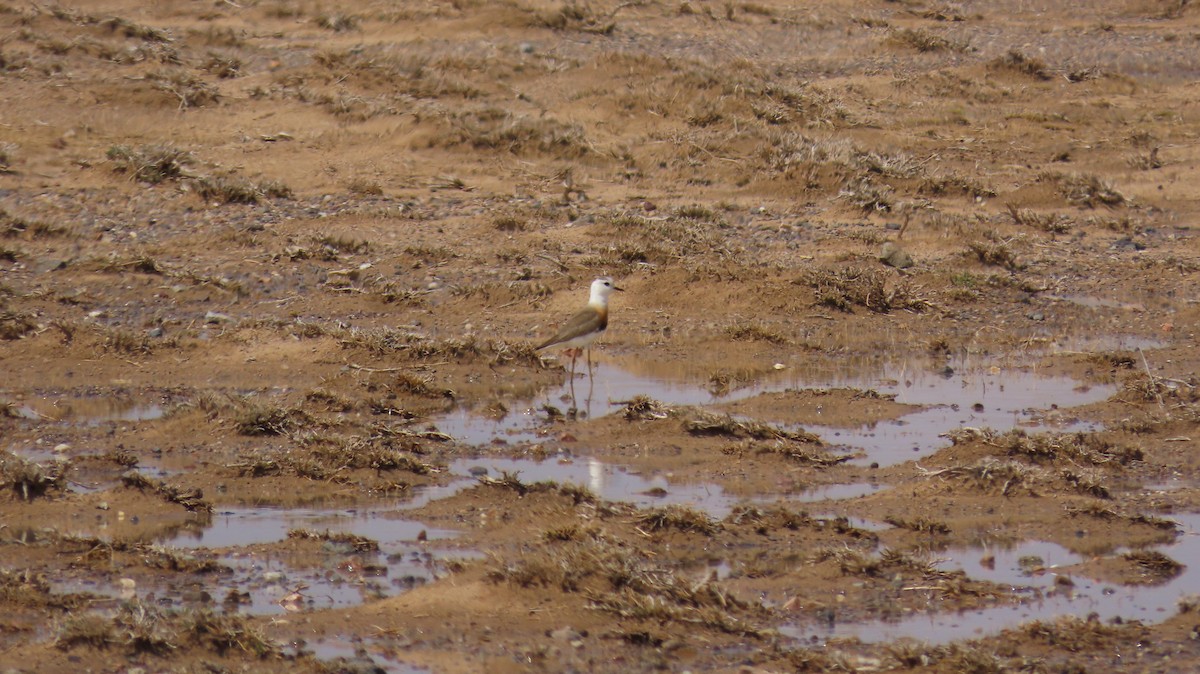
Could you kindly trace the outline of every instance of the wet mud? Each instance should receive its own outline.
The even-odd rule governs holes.
[[[1101,2],[1080,13],[1049,3],[352,3],[342,7],[269,1],[215,4],[0,5],[0,346],[0,661],[7,672],[784,672],[1192,672],[1199,666],[1200,529],[1197,184],[1199,13],[1186,2]],[[607,331],[583,358],[533,348],[586,302],[588,284],[599,275],[616,279]]]

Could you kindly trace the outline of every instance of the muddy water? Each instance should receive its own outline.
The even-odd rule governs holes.
[[[349,606],[396,593],[437,578],[439,557],[418,536],[434,542],[454,538],[454,531],[433,530],[403,517],[403,512],[470,487],[480,475],[518,474],[523,482],[551,481],[586,486],[603,499],[628,502],[643,507],[677,504],[690,506],[720,520],[740,501],[714,484],[677,485],[658,475],[645,475],[582,455],[541,461],[501,458],[459,459],[449,465],[457,479],[448,485],[421,489],[413,500],[362,509],[303,509],[237,508],[218,511],[205,531],[182,533],[162,543],[193,552],[217,551],[217,560],[234,571],[205,583],[205,601],[219,601],[232,589],[244,593],[239,611],[260,614]],[[657,369],[598,362],[591,378],[577,377],[573,399],[569,382],[513,407],[514,411],[497,422],[463,408],[437,421],[439,429],[470,445],[486,446],[499,437],[511,442],[536,440],[546,420],[543,406],[578,407],[581,417],[600,417],[622,408],[625,401],[642,394],[670,405],[711,405],[789,389],[842,387],[874,390],[921,409],[900,418],[854,429],[808,426],[828,443],[858,453],[862,463],[895,464],[930,453],[948,442],[939,435],[958,427],[1073,431],[1093,428],[1065,411],[1072,407],[1102,400],[1114,393],[1110,386],[1083,386],[1071,379],[960,359],[944,362],[892,362],[861,368],[765,370],[753,383],[718,395],[709,390],[704,373],[669,373]],[[788,626],[784,633],[806,640],[854,636],[869,642],[911,637],[940,643],[990,632],[1033,619],[1088,613],[1148,620],[1171,611],[1179,594],[1200,587],[1199,568],[1158,587],[1114,587],[1077,577],[1067,591],[1055,585],[1053,568],[1081,561],[1060,547],[1035,541],[1000,550],[963,549],[940,552],[944,568],[965,570],[971,577],[1021,587],[1029,602],[968,613],[911,615],[892,622]],[[119,400],[81,399],[26,402],[22,415],[67,423],[137,422],[162,416],[162,407]],[[269,546],[296,529],[358,534],[379,542],[380,553],[355,555],[331,542],[316,567],[298,568]],[[854,498],[880,490],[877,484],[827,485],[787,498],[804,502]],[[1161,551],[1182,561],[1200,557],[1199,517],[1183,518],[1189,533]],[[311,646],[321,658],[363,657],[362,646],[334,643]],[[1018,561],[1035,554],[1052,570],[1035,577],[1024,574]],[[137,588],[136,593],[181,594],[177,588]],[[115,588],[87,588],[116,596],[122,592]],[[879,530],[883,525],[863,520],[857,525]],[[979,562],[987,554],[995,555],[993,566]],[[394,671],[416,671],[392,662]]]
[[[516,473],[524,483],[551,481],[561,484],[569,483],[584,486],[604,500],[630,502],[640,507],[674,505],[686,505],[719,519],[729,514],[738,501],[716,485],[672,485],[665,478],[658,476],[644,477],[622,467],[609,464],[590,458],[538,461],[519,459],[487,459],[454,461],[451,466],[453,473],[464,475],[487,468],[489,475],[497,476],[502,472]]]
[[[345,510],[249,508],[227,509],[214,513],[212,526],[202,531],[184,533],[166,542],[169,547],[224,550],[217,560],[234,570],[234,576],[220,579],[209,591],[213,596],[235,590],[248,593],[239,608],[247,613],[268,614],[308,609],[354,606],[372,598],[392,595],[432,580],[437,576],[439,559],[421,539],[432,541],[452,539],[458,532],[429,528],[418,522],[402,519],[397,508]],[[314,568],[293,568],[277,553],[255,547],[285,540],[292,529],[304,529],[313,532],[346,533],[365,537],[379,543],[379,552],[355,553],[345,544],[332,541],[321,544],[320,564]],[[470,557],[472,553],[455,553],[456,558]]]
[[[302,650],[316,658],[334,665],[341,664],[347,665],[342,671],[354,671],[371,672],[377,674],[428,674],[430,670],[394,660],[390,656],[390,650],[378,646],[370,641],[354,642],[333,638],[305,644]]]
[[[806,426],[829,444],[860,452],[859,462],[891,465],[930,454],[950,442],[940,436],[952,429],[968,426],[1004,431],[1017,427],[1065,432],[1093,430],[1096,425],[1076,419],[1063,410],[1104,400],[1116,391],[1111,385],[1082,385],[1076,380],[966,359],[953,359],[942,362],[926,360],[878,364],[858,372],[823,372],[813,365],[800,372],[790,370],[766,371],[750,384],[720,395],[712,393],[697,373],[678,372],[675,378],[649,368],[636,368],[646,374],[608,362],[597,362],[592,378],[577,377],[572,398],[570,381],[536,399],[513,405],[514,412],[499,420],[488,419],[463,408],[437,421],[439,429],[463,442],[484,447],[498,438],[511,442],[536,441],[538,429],[546,423],[545,406],[570,407],[573,400],[583,416],[600,417],[621,409],[626,401],[643,394],[670,406],[700,406],[742,400],[766,393],[797,389],[857,388],[895,395],[898,403],[920,406],[921,410],[896,419],[854,429]]]
[[[885,420],[868,427],[845,429],[811,426],[805,428],[820,435],[828,444],[847,447],[864,455],[856,461],[884,466],[919,458],[948,445],[950,441],[943,436],[946,432],[963,427],[987,428],[1002,432],[1018,427],[1033,431],[1072,432],[1094,430],[1098,427],[1064,412],[1069,408],[1105,400],[1115,392],[1115,387],[1107,385],[1083,385],[1068,377],[1052,376],[995,367],[967,373],[948,367],[939,372],[896,368],[888,370],[869,387],[881,393],[895,395],[898,403],[922,406],[921,410],[894,420]]]
[[[18,415],[28,419],[55,422],[64,422],[92,426],[107,422],[124,421],[132,422],[154,420],[162,417],[165,411],[162,405],[158,403],[136,400],[115,396],[92,396],[82,397],[43,396],[26,400],[15,408]]]
[[[1034,620],[1048,620],[1067,615],[1082,617],[1094,615],[1103,622],[1117,618],[1154,623],[1176,614],[1178,601],[1200,589],[1200,514],[1183,514],[1172,518],[1180,524],[1181,535],[1171,544],[1151,547],[1186,566],[1178,576],[1158,585],[1121,585],[1096,581],[1071,572],[1065,568],[1086,560],[1055,544],[1039,541],[1026,541],[1009,548],[968,547],[946,550],[936,554],[942,569],[965,571],[970,578],[1008,585],[1027,598],[1023,603],[962,612],[913,614],[894,620],[872,622],[790,625],[780,631],[787,635],[808,642],[851,637],[867,642],[878,642],[909,638],[937,645],[961,639],[979,637]],[[1059,578],[1070,578],[1071,584],[1059,584]]]

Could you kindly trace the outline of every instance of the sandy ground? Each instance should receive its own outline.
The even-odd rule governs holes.
[[[6,672],[826,672],[1191,672],[1200,669],[1200,471],[1196,336],[1200,11],[1186,1],[1110,0],[1080,8],[1045,2],[448,2],[0,3],[0,660]],[[591,279],[614,277],[610,327],[587,364],[532,347],[584,304]]]

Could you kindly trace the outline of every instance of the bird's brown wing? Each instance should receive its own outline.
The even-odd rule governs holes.
[[[579,312],[564,324],[556,334],[535,347],[541,349],[563,342],[587,333],[601,331],[607,327],[607,312],[587,308]]]

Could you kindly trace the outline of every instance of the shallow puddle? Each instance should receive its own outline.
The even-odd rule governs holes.
[[[163,417],[165,410],[161,404],[127,399],[114,396],[95,396],[93,397],[63,398],[42,397],[32,400],[26,400],[15,408],[17,414],[23,418],[40,421],[63,422],[84,425],[96,425],[108,422],[126,421],[133,422],[154,420]]]
[[[447,539],[456,536],[458,532],[430,528],[418,522],[399,518],[396,508],[378,509],[292,509],[260,508],[220,508],[212,515],[212,525],[201,531],[183,533],[163,544],[175,547],[192,548],[224,548],[267,543],[284,540],[289,530],[298,529],[357,534],[379,542],[382,548],[387,544],[416,541],[418,535],[424,530],[429,540]]]
[[[865,642],[881,642],[909,638],[935,645],[984,636],[1036,620],[1050,620],[1067,615],[1082,617],[1094,614],[1104,622],[1117,618],[1154,623],[1177,613],[1179,599],[1200,591],[1200,513],[1171,516],[1181,525],[1181,535],[1171,544],[1150,547],[1186,566],[1178,576],[1158,585],[1125,585],[1096,581],[1062,569],[1085,560],[1056,544],[1038,541],[1024,542],[1010,548],[969,547],[942,551],[935,555],[943,569],[965,571],[969,577],[1009,586],[1030,596],[1028,603],[960,612],[924,613],[893,620],[853,623],[817,623],[787,626],[780,630],[784,635],[810,642],[821,642],[834,638],[857,638]],[[1060,586],[1055,580],[1061,575],[1069,575],[1072,585]],[[1030,572],[1033,559],[1039,560],[1037,571]]]
[[[835,484],[815,486],[796,494],[790,494],[782,500],[790,502],[813,503],[819,503],[823,501],[852,499],[870,495],[888,488],[884,485],[868,483],[849,483],[847,484]]]
[[[1068,377],[1039,375],[1018,370],[991,368],[964,374],[957,370],[934,371],[890,369],[872,385],[862,386],[884,394],[895,394],[897,403],[921,406],[920,410],[894,420],[884,420],[870,426],[856,429],[841,429],[809,425],[805,429],[818,434],[827,443],[864,453],[856,462],[887,466],[919,458],[951,444],[943,435],[949,431],[964,427],[985,428],[1003,432],[1019,427],[1033,431],[1073,432],[1095,430],[1098,425],[1078,419],[1062,410],[1105,400],[1117,390],[1113,385],[1083,385]]]
[[[200,558],[206,550],[221,549],[215,560],[233,572],[186,577],[171,585],[138,586],[112,579],[71,581],[55,584],[58,592],[86,591],[120,600],[137,596],[166,605],[220,605],[236,594],[237,602],[225,605],[247,614],[281,614],[299,611],[356,606],[370,599],[391,596],[436,579],[443,558],[472,558],[479,555],[470,551],[433,552],[419,537],[432,541],[452,539],[458,532],[430,527],[400,517],[400,508],[334,510],[250,508],[225,509],[213,514],[211,526],[202,530],[181,532],[159,544],[186,554],[193,551]],[[284,541],[291,529],[303,529],[318,533],[348,533],[366,537],[380,544],[377,552],[354,552],[346,542],[321,541],[319,551],[311,554],[311,563],[301,567],[293,566],[294,556],[278,552],[254,550],[252,546]]]
[[[355,641],[337,637],[332,637],[305,644],[302,650],[319,660],[332,663],[344,661],[353,667],[338,671],[352,671],[373,672],[379,674],[428,674],[429,669],[394,660],[386,648],[376,642],[359,640]]]
[[[1117,390],[1113,385],[1085,385],[1069,377],[1044,375],[1014,368],[954,359],[944,364],[900,362],[871,367],[878,374],[817,372],[816,367],[804,373],[787,370],[765,373],[752,384],[717,396],[706,388],[707,380],[695,378],[667,378],[640,374],[607,362],[596,363],[593,382],[585,377],[575,382],[575,397],[582,417],[601,417],[623,408],[624,403],[641,394],[671,406],[698,406],[742,400],[766,393],[797,389],[857,388],[895,395],[898,403],[919,406],[923,409],[901,417],[850,430],[806,424],[805,429],[820,435],[825,442],[864,454],[857,462],[885,466],[918,458],[950,444],[941,434],[965,426],[1005,431],[1017,427],[1064,432],[1094,430],[1096,425],[1073,418],[1062,410],[1105,400]],[[548,420],[543,406],[570,407],[570,382],[547,393],[544,397],[513,406],[514,411],[499,420],[489,419],[462,408],[440,419],[436,425],[442,431],[469,445],[484,446],[497,441],[535,441]]]
[[[665,476],[644,476],[595,459],[582,457],[577,459],[535,461],[531,460],[494,458],[457,460],[451,464],[451,472],[461,475],[478,474],[484,468],[491,477],[498,477],[504,472],[515,473],[524,484],[545,481],[584,486],[604,500],[627,502],[643,507],[674,505],[686,505],[719,520],[727,516],[740,499],[727,495],[720,486],[709,484],[695,485],[671,484]]]

